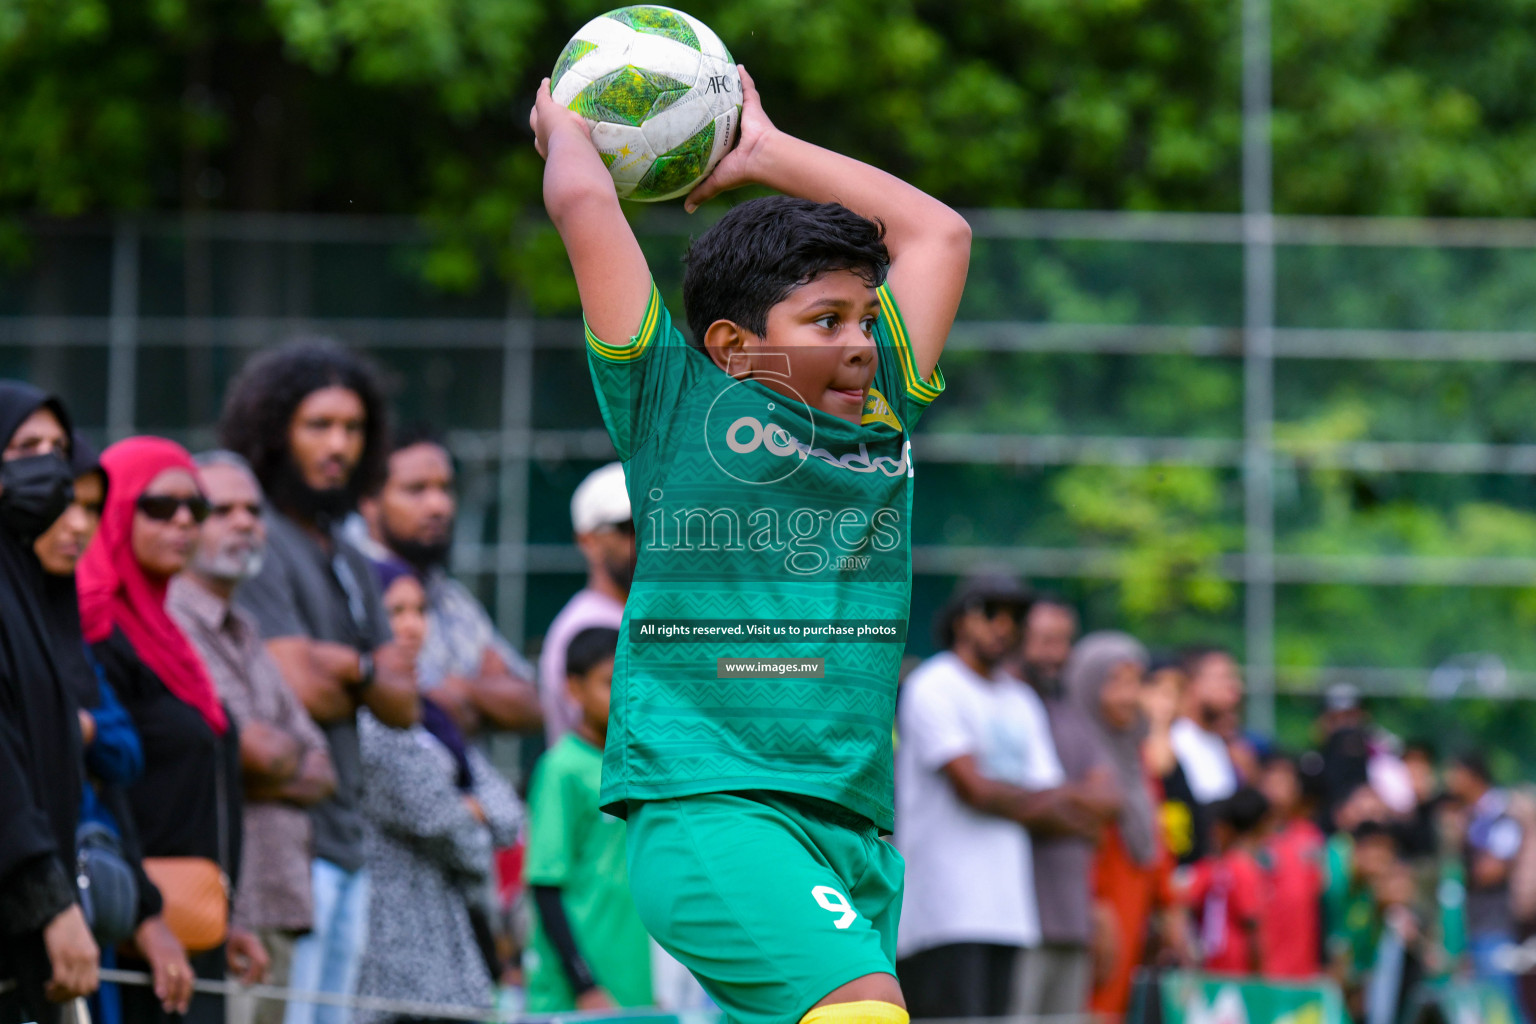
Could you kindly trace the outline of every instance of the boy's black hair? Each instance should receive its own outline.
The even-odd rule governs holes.
[[[769,310],[799,287],[832,270],[853,270],[873,288],[884,283],[890,260],[884,240],[884,224],[859,215],[838,203],[818,203],[787,196],[772,196],[741,203],[692,243],[685,258],[684,303],[693,347],[703,349],[705,332],[714,322],[725,319],[758,336],[766,335]]]
[[[1438,747],[1434,741],[1427,737],[1420,736],[1408,739],[1403,745],[1403,756],[1420,755],[1432,765],[1439,763],[1439,752]]]
[[[597,666],[615,657],[619,631],[610,627],[589,627],[578,632],[569,642],[566,653],[566,676],[584,676]]]
[[[1258,828],[1269,811],[1269,801],[1256,789],[1250,786],[1242,786],[1230,796],[1213,804],[1210,810],[1214,820],[1229,826],[1239,835],[1245,835]]]

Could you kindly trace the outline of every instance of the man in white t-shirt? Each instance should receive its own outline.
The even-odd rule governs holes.
[[[1170,737],[1176,757],[1195,800],[1201,805],[1208,805],[1231,796],[1237,790],[1239,779],[1224,732],[1234,715],[1239,715],[1243,689],[1236,662],[1227,651],[1213,647],[1191,649],[1180,656],[1187,679],[1180,716],[1171,726]]]
[[[1066,782],[1052,742],[1046,710],[1032,688],[999,669],[1004,658],[1015,649],[1030,597],[1020,583],[1007,577],[981,577],[964,582],[939,618],[939,643],[946,649],[915,668],[904,683],[898,709],[896,845],[906,859],[906,890],[898,938],[898,973],[912,1017],[1000,1016],[1007,1011],[1010,985],[1020,951],[1041,941],[1027,828],[1056,833],[1091,830],[1091,820]]]
[[[622,463],[612,462],[589,474],[572,494],[571,515],[575,541],[587,565],[586,586],[570,598],[546,631],[539,659],[539,686],[548,746],[552,747],[579,719],[579,710],[566,691],[565,654],[571,639],[584,629],[594,627],[620,628],[624,606],[633,577],[636,551],[631,509]]]

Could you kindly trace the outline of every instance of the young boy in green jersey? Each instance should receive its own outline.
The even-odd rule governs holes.
[[[529,792],[529,840],[525,874],[535,902],[536,916],[527,983],[529,1012],[553,1012],[647,1005],[652,1002],[650,946],[627,885],[625,823],[598,810],[601,759],[608,729],[610,690],[618,631],[595,626],[581,631],[570,640],[566,655],[568,691],[582,714],[574,730],[560,739],[538,762]]]
[[[543,197],[571,259],[586,320],[589,363],[606,427],[626,469],[639,552],[618,648],[602,793],[603,807],[627,816],[630,880],[641,919],[660,944],[690,969],[731,1020],[740,1024],[904,1024],[908,1017],[893,967],[902,888],[902,858],[881,836],[893,828],[891,728],[910,599],[911,427],[944,386],[937,361],[959,304],[969,261],[970,230],[959,214],[890,174],[776,131],[743,69],[743,110],[738,144],[686,200],[688,210],[728,189],[756,183],[784,194],[738,205],[691,245],[683,285],[690,340],[674,327],[584,122],[540,90],[532,117],[539,152],[547,159]]]

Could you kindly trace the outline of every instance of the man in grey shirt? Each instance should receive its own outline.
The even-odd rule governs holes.
[[[1030,1016],[1078,1015],[1085,1012],[1092,984],[1094,911],[1090,877],[1096,841],[1076,835],[1035,835],[1034,840],[1034,883],[1041,929],[1041,945],[1022,956],[1014,985],[1012,1012]],[[1114,768],[1092,722],[1066,699],[1061,680],[1079,627],[1076,612],[1060,598],[1039,595],[1026,616],[1022,653],[1025,680],[1038,692],[1047,709],[1053,743],[1068,784],[1077,787],[1085,808],[1101,821],[1114,815],[1120,798],[1114,779]]]
[[[335,795],[314,808],[313,931],[295,944],[289,984],[296,989],[347,995],[352,991],[364,942],[368,890],[359,799],[361,762],[355,713],[364,705],[385,725],[408,728],[420,714],[412,659],[393,642],[368,560],[340,537],[337,529],[365,490],[375,486],[382,472],[386,439],[385,405],[373,370],[358,357],[328,344],[300,343],[256,356],[231,385],[220,426],[224,445],[248,459],[269,501],[267,556],[260,572],[237,592],[236,603],[252,615],[285,680],[326,735],[337,780]],[[344,1009],[289,1003],[285,1024],[346,1024]]]

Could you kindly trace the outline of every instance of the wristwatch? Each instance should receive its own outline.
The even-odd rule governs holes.
[[[354,692],[361,692],[372,686],[375,681],[375,664],[372,652],[359,652],[358,659],[358,680],[350,685]]]

